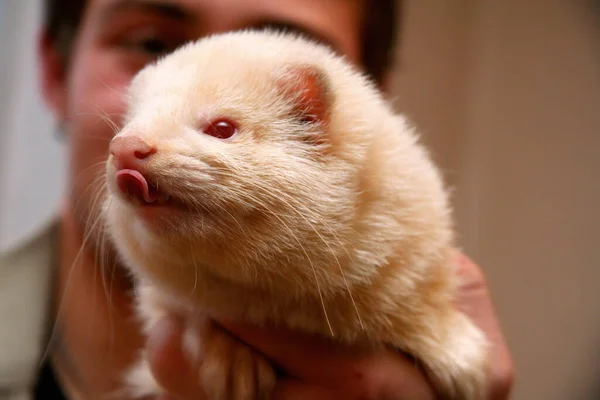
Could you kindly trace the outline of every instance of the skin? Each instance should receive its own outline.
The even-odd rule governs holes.
[[[172,0],[152,3],[169,4],[170,8],[147,7],[148,1],[130,2],[128,7],[120,0],[89,0],[78,35],[69,69],[62,63],[51,43],[42,37],[39,49],[43,90],[46,102],[63,125],[69,140],[70,167],[69,188],[60,218],[61,240],[56,287],[55,338],[59,344],[52,353],[52,362],[66,391],[71,398],[101,399],[116,389],[123,370],[133,361],[139,349],[148,346],[153,373],[174,398],[203,399],[202,388],[198,387],[194,364],[189,366],[180,350],[181,326],[175,317],[160,322],[147,342],[141,335],[131,307],[130,283],[119,267],[113,268],[112,250],[103,244],[102,230],[89,228],[97,218],[97,196],[101,188],[98,178],[102,174],[108,146],[124,110],[123,94],[126,86],[137,71],[161,53],[170,51],[184,42],[214,33],[260,25],[266,21],[296,25],[326,41],[352,61],[359,63],[359,21],[362,5],[360,1],[336,0],[269,0],[260,2],[239,0]],[[279,399],[336,399],[340,398],[433,399],[434,395],[424,376],[407,357],[390,351],[382,354],[357,354],[354,350],[338,348],[314,339],[275,329],[258,329],[229,321],[220,321],[226,329],[276,362],[289,375],[278,383],[274,398]],[[483,275],[478,267],[458,254],[466,282],[457,305],[465,310],[486,333],[493,343],[490,399],[506,399],[512,385],[513,368],[511,358],[497,323]],[[86,242],[86,232],[92,233]]]

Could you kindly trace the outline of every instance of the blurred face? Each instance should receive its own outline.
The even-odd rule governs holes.
[[[355,61],[358,57],[360,2],[344,0],[269,0],[263,1],[227,0],[134,0],[88,0],[88,5],[74,51],[71,70],[65,78],[62,97],[59,104],[53,104],[59,118],[63,119],[70,138],[71,172],[71,194],[70,203],[80,224],[87,222],[99,202],[93,201],[98,191],[94,181],[102,171],[101,163],[106,157],[108,143],[120,123],[120,118],[123,113],[123,92],[133,76],[147,63],[190,40],[197,39],[209,34],[250,27],[277,26],[302,31],[326,42]]]
[[[124,107],[123,94],[132,77],[146,64],[159,56],[170,52],[185,42],[215,33],[251,27],[274,26],[303,32],[325,42],[355,62],[359,61],[361,1],[354,0],[87,0],[87,5],[74,48],[69,70],[65,73],[55,57],[52,48],[44,47],[42,55],[42,73],[46,98],[57,118],[63,121],[70,143],[70,187],[66,208],[80,234],[94,223],[100,201],[96,198],[102,191],[104,166],[109,142],[120,125]],[[136,330],[123,311],[128,307],[128,299],[103,296],[103,280],[85,276],[97,274],[97,268],[75,272],[62,290],[70,291],[71,300],[65,300],[61,306],[59,327],[66,356],[65,364],[74,364],[78,377],[73,377],[64,367],[65,381],[90,394],[112,389],[123,368],[132,358],[140,341]],[[119,286],[111,284],[111,293],[118,290]]]

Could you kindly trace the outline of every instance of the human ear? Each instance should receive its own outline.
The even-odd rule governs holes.
[[[43,29],[40,33],[38,40],[37,54],[38,56],[38,73],[41,91],[46,105],[52,112],[57,119],[62,122],[66,119],[66,83],[67,69],[66,62],[60,55],[55,41],[51,38],[47,29]]]

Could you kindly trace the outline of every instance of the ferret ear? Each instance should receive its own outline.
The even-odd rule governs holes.
[[[284,68],[278,76],[276,80],[277,85],[285,97],[292,105],[292,112],[302,123],[327,125],[332,101],[327,78],[324,73],[316,67],[308,65],[292,65]]]

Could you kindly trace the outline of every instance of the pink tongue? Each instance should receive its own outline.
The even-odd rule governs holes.
[[[124,169],[117,172],[116,177],[116,181],[119,188],[124,194],[130,195],[135,197],[143,203],[152,203],[156,201],[158,197],[157,191],[150,188],[148,182],[140,172],[132,169]]]

